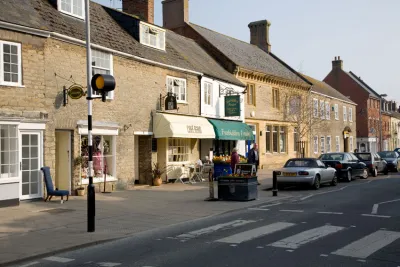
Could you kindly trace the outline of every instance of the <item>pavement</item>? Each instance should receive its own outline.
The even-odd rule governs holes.
[[[96,194],[96,233],[87,233],[87,204],[86,197],[70,197],[69,201],[61,204],[59,198],[53,198],[52,202],[36,201],[22,201],[19,207],[0,208],[0,266],[7,263],[22,261],[45,255],[50,255],[75,248],[83,247],[132,235],[141,232],[165,227],[220,214],[234,210],[244,208],[277,199],[272,197],[272,193],[265,190],[272,187],[272,171],[263,170],[259,171],[259,197],[256,201],[244,202],[227,202],[223,201],[211,202],[204,201],[209,195],[208,182],[189,184],[165,184],[159,187],[136,186],[131,190],[116,192],[109,194]],[[290,194],[279,194],[278,199],[288,198]],[[215,195],[218,189],[215,187]]]
[[[340,183],[335,187],[323,187],[318,191],[286,189],[279,194],[293,193],[290,198],[283,198],[251,206],[218,215],[167,227],[155,227],[150,231],[145,231],[123,239],[32,260],[14,266],[52,266],[105,266],[159,267],[164,266],[192,267],[249,266],[255,267],[276,266],[319,266],[385,266],[396,267],[400,266],[400,190],[400,174],[383,177],[358,180],[348,183]],[[210,205],[229,204],[224,202],[214,202]]]

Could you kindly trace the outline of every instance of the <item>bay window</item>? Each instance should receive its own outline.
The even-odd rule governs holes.
[[[171,162],[185,162],[189,161],[190,149],[190,139],[186,138],[169,138],[168,141],[168,161]]]

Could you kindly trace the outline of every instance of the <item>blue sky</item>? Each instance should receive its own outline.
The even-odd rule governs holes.
[[[389,95],[388,99],[393,99],[400,102],[400,85],[398,81],[400,76],[400,17],[398,13],[400,9],[400,0],[387,0],[383,1],[369,0],[263,0],[190,0],[190,10],[189,17],[192,22],[238,39],[249,42],[250,35],[247,23],[267,18],[271,23],[270,32],[270,40],[272,47],[272,52],[278,56],[295,69],[320,80],[324,79],[331,69],[331,61],[336,56],[341,56],[345,70],[354,72],[379,93],[385,93]],[[155,0],[155,24],[162,25],[162,9],[161,0]],[[113,1],[115,8],[121,8],[120,0],[93,0],[108,6]]]

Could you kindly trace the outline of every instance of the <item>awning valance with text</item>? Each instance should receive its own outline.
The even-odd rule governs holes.
[[[205,118],[170,114],[160,113],[156,113],[153,117],[153,128],[154,138],[167,138],[171,137],[176,138],[184,138],[207,139],[214,139],[215,135],[213,127]]]
[[[221,140],[254,140],[254,135],[252,130],[247,124],[237,121],[229,121],[209,119],[209,121],[214,127],[216,138],[216,139]]]

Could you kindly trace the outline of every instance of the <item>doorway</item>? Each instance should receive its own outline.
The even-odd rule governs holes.
[[[40,173],[40,169],[42,165],[42,136],[40,131],[20,131],[20,143],[21,151],[20,149],[21,167],[21,199],[31,199],[38,198],[42,197],[42,181]]]
[[[55,176],[55,187],[61,190],[67,190],[71,191],[71,168],[72,170],[71,161],[71,131],[64,131],[60,130],[56,132],[56,153]]]

